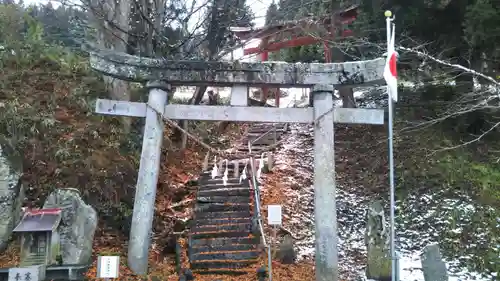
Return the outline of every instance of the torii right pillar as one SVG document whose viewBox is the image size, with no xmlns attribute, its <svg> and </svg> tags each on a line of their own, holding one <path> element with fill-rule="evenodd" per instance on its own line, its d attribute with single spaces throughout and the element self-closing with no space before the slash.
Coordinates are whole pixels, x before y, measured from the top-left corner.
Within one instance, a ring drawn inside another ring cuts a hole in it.
<svg viewBox="0 0 500 281">
<path fill-rule="evenodd" d="M 316 281 L 338 280 L 338 243 L 336 201 L 336 192 L 334 146 L 334 111 L 332 110 L 333 102 L 333 86 L 327 85 L 315 85 L 310 93 L 313 95 L 314 123 L 314 187 L 315 233 L 315 257 Z"/>
</svg>

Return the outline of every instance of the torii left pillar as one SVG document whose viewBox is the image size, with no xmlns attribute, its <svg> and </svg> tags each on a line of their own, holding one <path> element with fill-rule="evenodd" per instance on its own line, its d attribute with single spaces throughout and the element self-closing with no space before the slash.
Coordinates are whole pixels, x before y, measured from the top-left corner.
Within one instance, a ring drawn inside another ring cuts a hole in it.
<svg viewBox="0 0 500 281">
<path fill-rule="evenodd" d="M 145 125 L 143 135 L 143 140 L 139 171 L 136 190 L 128 251 L 128 267 L 135 273 L 141 275 L 147 274 L 148 264 L 148 252 L 151 241 L 152 234 L 151 232 L 155 207 L 155 201 L 160 162 L 161 151 L 164 129 L 164 124 L 161 115 L 168 101 L 168 93 L 172 90 L 169 84 L 160 81 L 148 82 L 146 86 L 149 91 L 148 103 L 161 111 L 157 113 L 156 111 L 149 107 L 146 108 Z M 137 111 L 131 110 L 126 115 L 132 117 L 144 117 L 142 110 Z M 113 108 L 115 110 L 122 112 L 121 116 L 125 115 L 121 109 Z M 134 107 L 126 107 L 130 110 Z"/>
</svg>

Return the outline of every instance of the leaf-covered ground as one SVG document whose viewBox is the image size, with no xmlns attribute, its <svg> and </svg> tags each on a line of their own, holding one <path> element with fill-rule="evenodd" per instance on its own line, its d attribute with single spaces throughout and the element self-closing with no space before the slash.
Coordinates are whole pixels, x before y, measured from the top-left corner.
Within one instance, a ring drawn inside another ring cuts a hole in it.
<svg viewBox="0 0 500 281">
<path fill-rule="evenodd" d="M 29 204 L 40 206 L 47 194 L 56 187 L 77 187 L 99 212 L 101 221 L 95 238 L 94 255 L 119 254 L 122 258 L 122 278 L 130 277 L 137 280 L 126 267 L 127 229 L 119 229 L 130 215 L 139 162 L 141 139 L 138 134 L 123 134 L 119 118 L 93 114 L 95 97 L 106 97 L 101 81 L 86 71 L 86 61 L 68 67 L 52 60 L 24 57 L 21 65 L 18 58 L 3 59 L 0 71 L 0 133 L 22 152 L 24 168 L 23 182 L 28 189 Z M 500 178 L 497 167 L 491 161 L 477 158 L 473 152 L 462 149 L 444 154 L 431 154 L 426 143 L 439 143 L 434 134 L 397 135 L 398 202 L 400 209 L 399 231 L 411 241 L 438 241 L 442 243 L 445 256 L 459 262 L 455 268 L 465 268 L 489 274 L 499 271 L 499 258 L 498 211 L 499 195 L 497 186 Z M 363 203 L 373 198 L 388 198 L 386 127 L 362 126 L 337 126 L 336 147 L 336 165 L 339 201 L 338 209 L 341 243 L 352 245 L 341 249 L 341 278 L 352 281 L 364 264 L 364 245 L 359 241 L 363 228 Z M 296 244 L 302 259 L 296 265 L 288 266 L 273 262 L 274 280 L 311 280 L 314 273 L 311 244 L 314 226 L 312 214 L 312 145 L 311 130 L 297 130 L 291 134 L 301 137 L 291 139 L 280 148 L 275 170 L 264 177 L 263 204 L 283 204 L 285 208 L 284 227 L 298 237 Z M 158 187 L 153 248 L 150 253 L 151 276 L 161 276 L 161 280 L 176 280 L 174 257 L 163 254 L 167 236 L 178 218 L 188 217 L 194 193 L 183 187 L 183 182 L 199 173 L 205 151 L 191 141 L 184 152 L 168 141 L 172 129 L 167 127 L 162 156 L 162 164 Z M 19 260 L 16 245 L 12 244 L 10 248 L 0 256 L 0 266 L 14 265 Z M 226 145 L 240 136 L 244 127 L 233 127 L 228 130 L 224 144 L 215 141 L 214 145 Z M 196 280 L 255 280 L 254 269 L 247 276 L 235 278 L 210 276 L 201 277 Z M 431 240 L 427 233 L 419 232 L 424 226 L 440 233 Z M 447 215 L 431 218 L 424 216 L 431 213 Z M 134 124 L 133 130 L 141 131 L 139 122 Z M 261 261 L 255 266 L 266 265 L 264 254 Z M 442 219 L 437 228 L 432 228 L 438 218 Z M 450 210 L 449 206 L 458 206 L 458 212 Z M 94 277 L 95 267 L 89 273 L 90 278 Z M 418 250 L 423 245 L 411 243 Z M 436 202 L 452 202 L 443 206 Z M 484 205 L 494 208 L 479 208 Z"/>
<path fill-rule="evenodd" d="M 123 233 L 128 232 L 120 226 L 130 214 L 140 155 L 140 137 L 131 137 L 123 133 L 120 119 L 109 116 L 99 116 L 93 112 L 95 98 L 106 96 L 102 83 L 97 77 L 90 75 L 84 66 L 78 70 L 69 70 L 49 59 L 20 62 L 16 56 L 2 59 L 3 67 L 0 71 L 0 131 L 3 138 L 18 149 L 23 159 L 24 170 L 23 183 L 28 189 L 27 206 L 39 207 L 52 189 L 70 187 L 79 189 L 87 201 L 99 211 L 100 222 L 94 241 L 94 264 L 87 274 L 89 279 L 95 279 L 97 255 L 121 255 L 120 280 L 141 280 L 140 276 L 134 276 L 127 266 L 127 239 Z M 151 271 L 148 278 L 158 277 L 162 280 L 178 280 L 174 256 L 165 254 L 166 235 L 172 231 L 172 226 L 176 220 L 189 217 L 194 196 L 193 191 L 185 188 L 184 183 L 200 171 L 206 151 L 194 142 L 189 141 L 187 150 L 180 150 L 168 140 L 172 130 L 167 126 L 163 148 L 161 170 L 157 190 L 153 245 L 150 254 Z M 312 267 L 307 263 L 295 264 L 292 271 L 276 262 L 274 275 L 276 279 L 306 280 L 312 273 Z M 220 148 L 239 138 L 247 126 L 230 126 L 222 136 L 212 144 Z M 0 267 L 16 266 L 19 261 L 19 246 L 14 241 L 0 257 Z M 249 269 L 250 274 L 237 280 L 255 280 L 255 269 Z M 214 276 L 204 276 L 196 280 L 213 280 Z M 206 126 L 204 133 L 216 130 L 212 127 Z M 140 131 L 140 121 L 131 129 Z M 262 260 L 255 267 L 266 263 Z M 185 268 L 187 260 L 183 258 Z"/>
</svg>

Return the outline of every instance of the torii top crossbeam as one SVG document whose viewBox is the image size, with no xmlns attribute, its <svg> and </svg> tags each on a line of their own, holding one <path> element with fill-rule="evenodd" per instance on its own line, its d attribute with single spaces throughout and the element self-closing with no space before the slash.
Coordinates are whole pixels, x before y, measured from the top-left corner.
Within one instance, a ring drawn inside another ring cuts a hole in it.
<svg viewBox="0 0 500 281">
<path fill-rule="evenodd" d="M 335 86 L 347 86 L 351 87 L 368 86 L 375 84 L 384 84 L 383 73 L 386 58 L 380 58 L 369 60 L 338 63 L 296 63 L 274 62 L 234 62 L 214 61 L 210 62 L 196 61 L 175 61 L 134 56 L 107 50 L 96 50 L 90 52 L 90 63 L 91 67 L 105 75 L 124 80 L 137 82 L 158 81 L 166 81 L 173 86 L 181 85 L 192 86 L 196 85 L 219 86 L 247 85 L 254 87 L 263 86 L 310 88 L 317 84 L 327 84 Z"/>
</svg>

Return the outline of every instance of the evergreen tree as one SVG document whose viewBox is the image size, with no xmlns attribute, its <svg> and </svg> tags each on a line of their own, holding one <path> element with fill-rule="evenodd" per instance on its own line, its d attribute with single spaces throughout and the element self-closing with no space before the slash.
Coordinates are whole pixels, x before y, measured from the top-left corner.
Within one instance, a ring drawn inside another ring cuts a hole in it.
<svg viewBox="0 0 500 281">
<path fill-rule="evenodd" d="M 245 0 L 214 0 L 207 9 L 207 21 L 205 21 L 205 28 L 207 36 L 206 39 L 209 53 L 213 56 L 219 52 L 224 48 L 231 47 L 237 44 L 237 43 L 231 31 L 230 33 L 230 27 L 252 27 L 253 25 L 254 16 L 249 6 L 247 5 Z"/>
<path fill-rule="evenodd" d="M 273 1 L 268 8 L 266 12 L 265 24 L 268 25 L 276 23 L 280 21 L 281 19 L 278 9 L 278 7 Z"/>
</svg>

